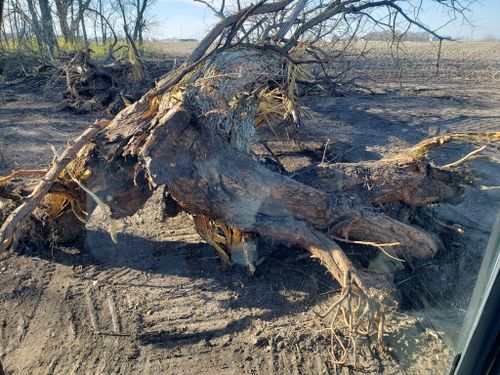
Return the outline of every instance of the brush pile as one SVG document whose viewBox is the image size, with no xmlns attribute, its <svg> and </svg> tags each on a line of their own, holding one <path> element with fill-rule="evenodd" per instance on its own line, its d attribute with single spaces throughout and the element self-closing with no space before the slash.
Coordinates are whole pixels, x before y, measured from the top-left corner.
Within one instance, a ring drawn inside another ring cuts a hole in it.
<svg viewBox="0 0 500 375">
<path fill-rule="evenodd" d="M 92 59 L 90 50 L 81 50 L 76 52 L 72 58 L 64 64 L 63 68 L 66 84 L 65 106 L 78 113 L 92 113 L 99 112 L 114 115 L 130 103 L 139 99 L 148 89 L 152 88 L 152 77 L 160 76 L 168 72 L 172 65 L 165 61 L 162 66 L 152 61 L 132 64 L 130 61 L 114 60 L 105 63 Z"/>
</svg>

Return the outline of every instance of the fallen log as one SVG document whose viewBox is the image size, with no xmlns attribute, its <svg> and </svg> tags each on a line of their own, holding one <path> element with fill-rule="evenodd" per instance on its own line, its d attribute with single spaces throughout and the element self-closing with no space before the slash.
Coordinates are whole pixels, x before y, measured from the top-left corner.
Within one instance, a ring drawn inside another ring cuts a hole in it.
<svg viewBox="0 0 500 375">
<path fill-rule="evenodd" d="M 381 341 L 386 311 L 394 308 L 397 292 L 390 273 L 370 273 L 357 267 L 336 242 L 358 243 L 373 246 L 391 257 L 403 260 L 431 258 L 439 249 L 441 243 L 435 236 L 410 223 L 391 216 L 393 203 L 413 207 L 446 202 L 456 204 L 463 198 L 463 185 L 469 182 L 470 177 L 452 164 L 439 168 L 426 157 L 429 150 L 450 141 L 494 142 L 500 139 L 499 133 L 446 135 L 425 140 L 413 147 L 382 159 L 346 164 L 320 164 L 292 177 L 272 171 L 259 162 L 251 147 L 258 141 L 256 126 L 272 119 L 298 120 L 297 85 L 294 77 L 299 69 L 294 62 L 276 48 L 239 46 L 215 51 L 189 66 L 183 66 L 136 102 L 123 109 L 105 128 L 89 140 L 72 160 L 58 160 L 39 184 L 36 179 L 40 172 L 19 172 L 0 180 L 0 196 L 22 204 L 7 216 L 2 227 L 2 251 L 11 245 L 12 234 L 46 238 L 46 234 L 32 236 L 39 228 L 55 233 L 67 232 L 74 236 L 83 231 L 85 219 L 99 203 L 110 218 L 122 218 L 136 213 L 151 196 L 155 189 L 163 188 L 168 212 L 174 214 L 182 209 L 192 215 L 199 234 L 216 249 L 224 265 L 241 264 L 252 274 L 259 263 L 258 247 L 261 239 L 302 247 L 321 262 L 342 287 L 339 299 L 328 311 L 345 316 L 351 343 L 355 334 L 375 334 Z M 63 154 L 74 154 L 78 147 L 71 145 Z M 357 300 L 358 309 L 351 309 L 353 297 Z M 25 220 L 26 226 L 16 225 Z"/>
<path fill-rule="evenodd" d="M 111 216 L 118 218 L 134 214 L 152 194 L 152 190 L 163 187 L 180 208 L 205 220 L 198 220 L 198 229 L 203 236 L 218 239 L 212 244 L 224 244 L 219 253 L 225 262 L 233 260 L 232 250 L 243 249 L 243 261 L 237 261 L 252 269 L 257 258 L 246 249 L 259 237 L 303 247 L 320 260 L 344 288 L 347 280 L 351 280 L 354 288 L 369 297 L 383 300 L 393 289 L 389 274 L 386 278 L 365 274 L 356 268 L 333 239 L 356 240 L 374 243 L 397 243 L 390 254 L 408 259 L 432 257 L 438 249 L 439 241 L 421 229 L 399 221 L 385 214 L 382 204 L 397 201 L 414 206 L 446 202 L 456 203 L 463 197 L 464 176 L 452 169 L 439 169 L 426 160 L 426 151 L 443 143 L 443 139 L 427 140 L 405 152 L 379 160 L 352 164 L 324 165 L 294 179 L 265 168 L 252 153 L 252 146 L 257 140 L 255 128 L 256 119 L 265 109 L 265 93 L 277 88 L 283 91 L 283 115 L 290 116 L 294 105 L 284 90 L 295 84 L 284 72 L 289 71 L 291 62 L 274 48 L 240 46 L 219 51 L 197 65 L 174 84 L 165 79 L 166 89 L 157 87 L 137 102 L 121 111 L 102 132 L 83 148 L 67 167 L 68 173 L 80 179 L 85 175 L 85 187 L 109 205 Z M 51 188 L 64 190 L 68 183 L 60 181 Z M 92 211 L 92 200 L 77 205 Z M 219 233 L 211 233 L 208 228 L 218 228 Z M 285 81 L 282 87 L 276 83 Z M 459 139 L 468 139 L 466 134 Z"/>
</svg>

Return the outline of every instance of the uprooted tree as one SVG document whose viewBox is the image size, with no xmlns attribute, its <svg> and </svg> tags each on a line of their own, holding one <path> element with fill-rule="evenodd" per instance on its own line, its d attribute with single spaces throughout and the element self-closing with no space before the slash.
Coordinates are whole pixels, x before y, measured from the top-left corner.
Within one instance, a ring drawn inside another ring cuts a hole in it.
<svg viewBox="0 0 500 375">
<path fill-rule="evenodd" d="M 393 301 L 395 288 L 389 274 L 372 274 L 355 267 L 336 242 L 353 242 L 375 246 L 396 258 L 430 258 L 440 249 L 439 239 L 393 214 L 395 207 L 418 207 L 445 202 L 456 204 L 461 201 L 469 176 L 459 169 L 460 162 L 440 167 L 428 160 L 429 151 L 448 142 L 459 141 L 486 143 L 500 140 L 500 133 L 448 134 L 424 140 L 418 144 L 380 159 L 353 163 L 320 163 L 292 177 L 268 169 L 255 157 L 254 147 L 257 142 L 256 125 L 276 125 L 287 119 L 300 126 L 301 117 L 308 111 L 299 104 L 300 86 L 309 79 L 307 64 L 323 64 L 317 44 L 307 43 L 307 39 L 319 24 L 324 26 L 336 16 L 361 15 L 382 5 L 409 19 L 395 1 L 335 1 L 328 3 L 287 0 L 273 3 L 259 2 L 222 18 L 185 63 L 160 82 L 137 102 L 126 107 L 111 121 L 102 121 L 93 125 L 56 158 L 49 171 L 18 171 L 0 180 L 0 196 L 14 201 L 10 215 L 5 217 L 0 233 L 0 248 L 4 251 L 29 233 L 47 229 L 60 232 L 66 227 L 83 231 L 85 218 L 98 203 L 111 218 L 121 218 L 136 213 L 156 189 L 163 188 L 169 202 L 170 212 L 183 210 L 192 214 L 199 234 L 217 250 L 224 264 L 241 263 L 252 273 L 258 261 L 258 242 L 265 239 L 302 247 L 318 258 L 343 288 L 339 302 L 331 308 L 338 307 L 355 296 L 360 301 L 368 323 L 377 317 L 379 324 L 374 327 L 380 338 L 383 327 L 383 309 Z M 265 39 L 253 39 L 249 36 L 261 27 L 266 27 Z M 350 331 L 361 329 L 360 322 L 350 321 Z"/>
</svg>

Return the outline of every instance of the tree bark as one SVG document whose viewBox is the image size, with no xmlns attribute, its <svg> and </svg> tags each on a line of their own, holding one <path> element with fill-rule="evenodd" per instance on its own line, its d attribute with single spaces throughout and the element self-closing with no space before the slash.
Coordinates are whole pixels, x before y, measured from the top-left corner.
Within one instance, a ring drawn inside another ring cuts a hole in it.
<svg viewBox="0 0 500 375">
<path fill-rule="evenodd" d="M 54 57 L 54 53 L 57 46 L 57 41 L 54 30 L 53 25 L 53 21 L 50 6 L 47 0 L 39 0 L 40 14 L 41 20 L 42 32 L 49 56 L 52 60 Z"/>
</svg>

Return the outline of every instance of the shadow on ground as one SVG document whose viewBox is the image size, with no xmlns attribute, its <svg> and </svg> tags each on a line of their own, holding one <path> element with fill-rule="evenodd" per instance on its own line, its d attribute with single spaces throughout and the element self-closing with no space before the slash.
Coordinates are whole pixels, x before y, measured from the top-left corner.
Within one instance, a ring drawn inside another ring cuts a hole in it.
<svg viewBox="0 0 500 375">
<path fill-rule="evenodd" d="M 141 344 L 157 346 L 161 348 L 172 348 L 184 345 L 190 345 L 247 330 L 257 319 L 269 321 L 282 317 L 308 311 L 319 303 L 326 302 L 331 295 L 338 291 L 338 285 L 334 280 L 318 262 L 310 258 L 304 250 L 276 246 L 270 257 L 259 266 L 254 276 L 249 276 L 243 268 L 236 266 L 224 270 L 214 250 L 205 243 L 195 243 L 176 241 L 156 241 L 124 233 L 117 233 L 117 244 L 113 243 L 108 233 L 98 230 L 90 230 L 86 232 L 85 244 L 82 251 L 75 248 L 25 249 L 20 255 L 31 257 L 37 257 L 72 267 L 79 274 L 91 268 L 97 272 L 131 269 L 146 275 L 144 279 L 124 282 L 114 281 L 112 286 L 120 288 L 147 288 L 172 290 L 171 276 L 191 280 L 201 291 L 219 293 L 229 292 L 237 297 L 220 303 L 220 309 L 254 311 L 259 313 L 234 318 L 223 328 L 203 329 L 192 332 L 179 332 L 175 326 L 160 330 L 147 330 L 137 336 Z"/>
</svg>

